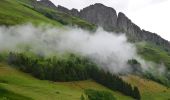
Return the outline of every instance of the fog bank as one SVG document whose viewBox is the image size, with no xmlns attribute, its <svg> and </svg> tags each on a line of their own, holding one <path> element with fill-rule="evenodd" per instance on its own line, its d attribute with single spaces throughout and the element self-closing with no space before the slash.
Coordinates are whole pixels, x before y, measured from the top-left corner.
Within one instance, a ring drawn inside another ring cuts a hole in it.
<svg viewBox="0 0 170 100">
<path fill-rule="evenodd" d="M 126 37 L 125 34 L 119 34 L 112 32 L 107 32 L 100 28 L 95 32 L 93 33 L 79 28 L 71 27 L 57 28 L 46 26 L 40 27 L 36 27 L 30 24 L 26 24 L 28 25 L 21 25 L 17 26 L 5 27 L 1 26 L 0 29 L 0 51 L 6 51 L 6 50 L 10 51 L 21 52 L 26 50 L 29 51 L 44 55 L 54 55 L 55 53 L 59 53 L 61 54 L 66 52 L 77 53 L 80 55 L 85 56 L 90 58 L 95 62 L 102 68 L 109 71 L 114 73 L 129 72 L 131 71 L 127 63 L 128 60 L 133 59 L 137 59 L 142 63 L 142 67 L 146 68 L 148 64 L 137 55 L 135 45 L 132 44 L 128 42 Z"/>
</svg>

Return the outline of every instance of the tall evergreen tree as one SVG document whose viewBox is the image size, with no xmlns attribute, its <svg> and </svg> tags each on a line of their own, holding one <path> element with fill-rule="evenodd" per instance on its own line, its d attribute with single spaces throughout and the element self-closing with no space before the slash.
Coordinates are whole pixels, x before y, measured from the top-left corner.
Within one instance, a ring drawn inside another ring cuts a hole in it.
<svg viewBox="0 0 170 100">
<path fill-rule="evenodd" d="M 134 98 L 136 98 L 138 100 L 142 99 L 141 98 L 140 93 L 137 87 L 135 85 L 134 89 L 133 94 L 134 92 Z"/>
</svg>

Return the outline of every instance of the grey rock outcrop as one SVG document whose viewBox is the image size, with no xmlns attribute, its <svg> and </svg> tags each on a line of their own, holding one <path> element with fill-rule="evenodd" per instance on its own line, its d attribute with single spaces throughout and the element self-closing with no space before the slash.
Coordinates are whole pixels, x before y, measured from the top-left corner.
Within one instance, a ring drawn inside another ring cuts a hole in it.
<svg viewBox="0 0 170 100">
<path fill-rule="evenodd" d="M 148 31 L 142 30 L 127 17 L 125 16 L 126 15 L 120 12 L 118 15 L 117 23 L 117 27 L 121 32 L 125 32 L 129 40 L 135 42 L 145 41 L 150 42 L 163 47 L 167 50 L 170 50 L 170 45 L 169 41 L 166 40 L 162 38 L 158 35 L 155 33 L 150 32 Z"/>
<path fill-rule="evenodd" d="M 113 8 L 107 7 L 102 4 L 96 3 L 98 4 L 95 4 L 83 9 L 80 11 L 80 15 L 79 17 L 99 26 L 102 26 L 105 30 L 110 31 L 114 31 L 112 30 L 116 29 L 117 25 L 116 27 L 117 21 L 117 14 L 115 10 Z"/>
<path fill-rule="evenodd" d="M 106 30 L 108 31 L 112 31 L 116 29 L 117 25 L 117 14 L 115 10 L 113 8 L 107 7 L 102 4 L 97 3 L 97 4 L 92 5 L 81 10 L 80 12 L 76 9 L 74 9 L 70 10 L 64 7 L 60 6 L 57 7 L 58 10 L 65 13 L 69 14 L 73 16 L 79 17 L 91 23 L 102 27 Z"/>
<path fill-rule="evenodd" d="M 73 16 L 79 17 L 80 15 L 79 11 L 78 10 L 73 8 L 73 9 L 70 10 L 62 6 L 58 5 L 57 8 L 57 10 L 65 13 Z"/>
<path fill-rule="evenodd" d="M 57 9 L 57 7 L 49 0 L 41 0 L 36 2 L 38 2 L 38 3 L 46 7 L 52 8 L 53 9 Z"/>
<path fill-rule="evenodd" d="M 119 31 L 124 32 L 126 33 L 129 39 L 129 40 L 133 41 L 137 41 L 140 40 L 140 36 L 139 35 L 141 34 L 137 34 L 135 33 L 140 33 L 141 31 L 140 27 L 139 27 L 133 23 L 132 22 L 132 21 L 125 16 L 126 15 L 120 12 L 118 15 L 117 24 L 117 29 L 119 29 Z"/>
<path fill-rule="evenodd" d="M 62 6 L 58 5 L 57 8 L 57 10 L 68 14 L 71 14 L 71 11 L 68 9 Z"/>
<path fill-rule="evenodd" d="M 71 8 L 71 15 L 79 17 L 80 15 L 80 14 L 78 10 L 73 8 L 72 10 Z"/>
<path fill-rule="evenodd" d="M 165 40 L 158 35 L 154 33 L 148 31 L 142 30 L 141 29 L 141 28 L 132 22 L 126 15 L 121 12 L 117 15 L 116 11 L 113 8 L 105 6 L 102 4 L 98 3 L 85 8 L 80 11 L 79 11 L 76 9 L 72 9 L 70 10 L 64 7 L 60 6 L 56 7 L 51 1 L 47 0 L 41 0 L 40 2 L 47 7 L 49 7 L 68 14 L 74 16 L 81 18 L 91 23 L 102 27 L 107 31 L 117 31 L 125 33 L 128 38 L 131 42 L 136 42 L 145 41 L 153 43 L 157 45 L 162 46 L 168 50 L 170 51 L 170 45 L 169 41 Z"/>
<path fill-rule="evenodd" d="M 168 51 L 170 51 L 170 45 L 169 41 L 168 41 L 164 39 L 160 36 L 155 33 L 150 32 L 148 31 L 142 30 L 140 34 L 140 37 L 142 41 L 145 41 L 153 43 L 159 46 L 165 47 L 164 48 Z"/>
</svg>

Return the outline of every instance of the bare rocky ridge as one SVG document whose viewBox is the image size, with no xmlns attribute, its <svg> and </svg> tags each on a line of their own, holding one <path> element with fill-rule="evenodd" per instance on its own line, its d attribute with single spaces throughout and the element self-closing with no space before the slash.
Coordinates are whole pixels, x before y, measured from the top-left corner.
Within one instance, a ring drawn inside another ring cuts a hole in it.
<svg viewBox="0 0 170 100">
<path fill-rule="evenodd" d="M 107 7 L 102 4 L 96 3 L 98 4 L 92 5 L 81 10 L 79 14 L 79 17 L 86 20 L 87 21 L 102 27 L 106 30 L 108 31 L 112 31 L 116 29 L 117 27 L 117 14 L 115 10 L 113 8 Z"/>
<path fill-rule="evenodd" d="M 70 10 L 64 7 L 60 6 L 57 7 L 57 10 L 71 15 L 74 16 L 79 17 L 89 22 L 98 26 L 100 26 L 104 28 L 104 29 L 108 31 L 112 31 L 116 29 L 117 27 L 117 14 L 115 10 L 113 8 L 107 7 L 102 4 L 96 3 L 98 4 L 92 5 L 81 10 L 80 12 L 76 9 L 72 9 Z"/>
<path fill-rule="evenodd" d="M 38 2 L 38 3 L 47 7 L 54 9 L 56 9 L 56 6 L 49 0 L 41 0 L 36 2 Z"/>
<path fill-rule="evenodd" d="M 170 51 L 170 43 L 166 40 L 162 38 L 158 35 L 154 33 L 148 31 L 142 30 L 141 29 L 141 28 L 132 22 L 126 15 L 121 12 L 118 13 L 118 16 L 115 10 L 113 8 L 105 6 L 105 5 L 98 3 L 95 4 L 85 8 L 80 11 L 79 11 L 76 9 L 72 9 L 70 10 L 64 7 L 60 6 L 56 7 L 51 1 L 47 0 L 40 0 L 42 1 L 38 1 L 45 6 L 55 9 L 56 9 L 61 12 L 63 12 L 69 14 L 73 16 L 79 17 L 89 22 L 98 26 L 104 27 L 103 28 L 107 31 L 117 31 L 126 33 L 127 36 L 130 41 L 135 42 L 145 41 L 153 43 L 157 45 L 162 46 L 167 50 Z"/>
<path fill-rule="evenodd" d="M 127 17 L 126 16 L 126 15 L 120 12 L 118 15 L 117 24 L 117 28 L 123 32 L 125 32 L 127 36 L 130 40 L 131 41 L 137 42 L 141 41 L 145 41 L 153 43 L 157 45 L 162 46 L 167 50 L 170 50 L 170 45 L 169 41 L 166 40 L 162 38 L 158 35 L 155 33 L 150 32 L 145 30 L 141 30 L 140 27 L 139 27 L 135 24 Z"/>
</svg>

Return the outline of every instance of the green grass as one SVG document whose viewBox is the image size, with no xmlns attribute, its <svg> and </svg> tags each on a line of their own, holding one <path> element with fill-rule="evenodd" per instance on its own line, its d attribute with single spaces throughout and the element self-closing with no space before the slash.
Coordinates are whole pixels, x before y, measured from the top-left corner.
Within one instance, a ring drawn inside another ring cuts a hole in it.
<svg viewBox="0 0 170 100">
<path fill-rule="evenodd" d="M 147 61 L 149 61 L 154 62 L 154 63 L 159 65 L 160 66 L 165 65 L 166 70 L 163 72 L 165 73 L 159 74 L 160 71 L 158 69 L 160 68 L 156 68 L 159 66 L 152 65 L 154 66 L 149 66 L 153 68 L 148 68 L 148 70 L 143 73 L 145 78 L 147 78 L 151 80 L 153 80 L 162 84 L 166 86 L 170 87 L 170 79 L 169 75 L 170 69 L 170 53 L 164 49 L 163 48 L 163 47 L 158 46 L 151 43 L 145 42 L 140 42 L 142 43 L 138 43 L 137 46 L 138 54 Z"/>
<path fill-rule="evenodd" d="M 131 75 L 127 76 L 124 76 L 123 79 L 129 83 L 133 85 L 138 87 L 142 96 L 142 100 L 169 100 L 170 98 L 170 89 L 162 85 L 150 80 L 144 79 L 140 77 Z"/>
<path fill-rule="evenodd" d="M 97 83 L 91 80 L 82 81 L 70 82 L 52 82 L 43 80 L 39 80 L 25 73 L 19 71 L 5 64 L 1 63 L 0 66 L 0 92 L 5 91 L 0 96 L 0 98 L 8 98 L 12 97 L 19 98 L 25 98 L 20 100 L 32 100 L 30 99 L 37 100 L 80 100 L 81 95 L 84 93 L 84 90 L 89 89 L 97 90 L 102 91 L 107 91 L 112 93 L 117 99 L 118 100 L 133 100 L 132 98 L 122 95 L 121 93 L 112 91 Z M 140 91 L 142 95 L 142 100 L 166 100 L 170 99 L 169 94 L 170 96 L 170 89 L 169 89 L 164 86 L 152 81 L 148 80 L 135 76 L 129 75 L 131 76 L 124 77 L 123 79 L 133 85 L 138 86 Z M 21 99 L 17 99 L 15 100 L 19 100 Z M 11 99 L 14 100 L 16 99 Z"/>
<path fill-rule="evenodd" d="M 59 12 L 56 10 L 51 9 L 39 4 L 37 4 L 35 5 L 39 8 L 37 9 L 33 8 L 32 3 L 33 2 L 35 2 L 35 0 L 1 0 L 0 3 L 0 25 L 14 25 L 28 23 L 32 23 L 36 25 L 44 24 L 48 24 L 58 26 L 68 25 L 73 26 L 77 26 L 86 29 L 90 30 L 94 30 L 96 29 L 95 25 L 94 25 L 83 20 L 79 18 L 75 17 L 72 16 L 61 12 Z M 53 18 L 50 17 L 53 16 Z"/>
<path fill-rule="evenodd" d="M 108 91 L 112 93 L 118 100 L 132 100 L 132 98 L 125 96 L 118 92 L 114 92 L 110 90 L 99 84 L 98 84 L 91 80 L 74 82 L 53 82 L 41 80 L 36 79 L 29 75 L 21 72 L 5 64 L 0 64 L 0 89 L 7 91 L 8 92 L 3 92 L 3 95 L 0 95 L 0 98 L 15 96 L 13 97 L 23 98 L 27 98 L 25 99 L 20 99 L 23 100 L 31 99 L 36 100 L 79 100 L 85 89 L 92 89 L 97 90 Z"/>
<path fill-rule="evenodd" d="M 25 6 L 29 8 L 33 9 L 38 12 L 49 18 L 57 21 L 63 24 L 64 25 L 77 26 L 83 28 L 83 29 L 94 30 L 96 29 L 96 25 L 90 23 L 78 17 L 73 16 L 62 12 L 58 11 L 55 9 L 49 8 L 45 6 L 40 4 L 36 4 L 36 5 L 35 9 L 27 0 L 20 0 L 21 3 Z"/>
<path fill-rule="evenodd" d="M 95 30 L 96 28 L 96 26 L 81 19 L 76 17 L 70 16 L 70 15 L 59 12 L 56 12 L 55 10 L 56 15 L 59 15 L 57 17 L 61 19 L 62 19 L 63 22 L 68 24 L 69 25 L 76 25 L 82 28 L 90 30 Z"/>
<path fill-rule="evenodd" d="M 32 100 L 32 99 L 18 94 L 12 92 L 7 90 L 7 89 L 2 88 L 4 87 L 0 87 L 0 100 Z"/>
<path fill-rule="evenodd" d="M 149 43 L 140 43 L 138 44 L 137 45 L 138 49 L 138 53 L 146 60 L 148 61 L 152 61 L 158 64 L 162 64 L 161 63 L 165 64 L 165 65 L 170 71 L 170 53 L 162 49 L 162 48 Z"/>
<path fill-rule="evenodd" d="M 12 25 L 21 24 L 29 22 L 30 24 L 30 22 L 36 24 L 46 23 L 47 24 L 52 24 L 57 26 L 61 26 L 63 25 L 58 22 L 50 19 L 37 12 L 22 5 L 18 2 L 17 2 L 14 0 L 0 0 L 0 25 Z"/>
<path fill-rule="evenodd" d="M 86 89 L 88 90 L 85 90 L 84 96 L 83 94 L 81 100 L 116 100 L 116 99 L 110 92 L 104 91 L 98 91 L 90 89 Z"/>
<path fill-rule="evenodd" d="M 118 100 L 132 100 L 132 98 L 125 96 L 118 92 L 114 92 L 95 82 L 91 80 L 74 82 L 53 82 L 41 80 L 36 79 L 27 74 L 23 73 L 12 68 L 5 64 L 0 64 L 0 100 L 9 100 L 7 99 L 14 100 L 69 100 L 79 100 L 85 89 L 91 89 L 108 91 L 112 93 L 117 99 Z M 54 11 L 50 9 L 44 9 L 45 13 L 49 11 L 50 12 L 54 14 L 59 18 L 57 19 L 53 19 L 53 20 L 44 16 L 44 15 L 33 10 L 28 7 L 23 5 L 18 2 L 16 2 L 17 0 L 0 0 L 0 25 L 14 25 L 28 23 L 28 22 L 36 24 L 42 24 L 40 23 L 50 24 L 58 26 L 62 26 L 61 21 L 69 25 L 73 25 L 71 24 L 77 25 L 81 27 L 86 27 L 89 29 L 93 29 L 96 27 L 95 26 L 80 19 L 60 12 Z M 125 80 L 134 85 L 139 87 L 140 91 L 142 95 L 142 100 L 166 100 L 170 99 L 170 89 L 167 89 L 166 87 L 149 80 L 143 79 L 139 77 L 135 76 L 129 76 L 124 78 Z M 145 59 L 149 61 L 152 61 L 156 63 L 164 63 L 166 67 L 170 70 L 170 53 L 167 52 L 159 47 L 156 46 L 148 43 L 140 43 L 142 44 L 137 44 L 138 49 L 138 53 Z M 30 0 L 18 0 L 24 4 L 29 4 Z"/>
</svg>

